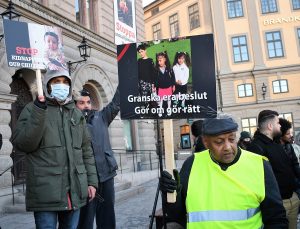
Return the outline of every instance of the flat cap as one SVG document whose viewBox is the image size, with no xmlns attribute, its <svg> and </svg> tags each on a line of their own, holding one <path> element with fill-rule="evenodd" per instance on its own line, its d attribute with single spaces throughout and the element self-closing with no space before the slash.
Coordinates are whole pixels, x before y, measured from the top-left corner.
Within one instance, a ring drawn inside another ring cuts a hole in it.
<svg viewBox="0 0 300 229">
<path fill-rule="evenodd" d="M 238 127 L 238 124 L 231 118 L 214 118 L 210 119 L 205 119 L 203 123 L 203 135 L 218 135 L 233 132 L 237 131 Z"/>
</svg>

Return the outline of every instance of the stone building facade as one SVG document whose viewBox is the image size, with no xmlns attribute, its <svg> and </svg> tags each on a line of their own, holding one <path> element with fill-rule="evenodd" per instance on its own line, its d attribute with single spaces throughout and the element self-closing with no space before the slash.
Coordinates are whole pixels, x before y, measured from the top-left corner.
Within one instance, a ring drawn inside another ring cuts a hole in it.
<svg viewBox="0 0 300 229">
<path fill-rule="evenodd" d="M 79 90 L 85 87 L 91 94 L 93 105 L 95 109 L 100 109 L 110 102 L 113 96 L 118 83 L 118 70 L 116 56 L 116 46 L 114 43 L 114 31 L 113 2 L 100 0 L 40 0 L 36 1 L 30 0 L 14 0 L 13 2 L 16 10 L 21 14 L 20 21 L 59 27 L 63 30 L 64 55 L 67 61 L 76 61 L 81 59 L 77 46 L 81 43 L 83 35 L 87 40 L 87 43 L 92 47 L 91 56 L 86 62 L 78 65 L 72 73 L 73 89 Z M 21 159 L 23 154 L 15 151 L 10 140 L 19 114 L 25 105 L 29 102 L 34 100 L 36 96 L 36 89 L 35 72 L 30 69 L 22 69 L 8 67 L 6 58 L 4 38 L 0 44 L 0 131 L 3 136 L 3 146 L 0 152 L 0 173 L 13 164 L 11 155 L 14 151 L 14 161 Z M 126 153 L 126 148 L 125 139 L 129 139 L 132 144 L 131 149 L 146 150 L 155 150 L 155 144 L 153 124 L 147 122 L 135 121 L 122 121 L 119 114 L 110 127 L 110 136 L 113 149 L 120 149 L 122 153 Z M 136 6 L 137 37 L 139 41 L 144 39 L 144 31 L 142 1 L 138 0 Z M 11 172 L 9 170 L 0 177 L 0 192 L 11 185 Z M 12 171 L 16 180 L 23 177 L 24 163 L 18 163 L 17 171 Z M 8 0 L 0 0 L 0 14 L 4 11 L 8 5 Z M 3 33 L 2 23 L 0 23 L 0 33 Z M 130 165 L 128 165 L 128 170 L 131 170 Z"/>
<path fill-rule="evenodd" d="M 216 62 L 216 71 L 218 106 L 219 110 L 233 115 L 242 130 L 248 131 L 253 135 L 256 129 L 258 113 L 264 109 L 276 110 L 280 115 L 293 123 L 294 133 L 298 144 L 300 144 L 300 93 L 299 89 L 300 81 L 300 19 L 299 15 L 300 9 L 300 0 L 289 0 L 285 1 L 277 0 L 190 0 L 183 1 L 177 0 L 155 0 L 144 8 L 145 30 L 146 40 L 161 39 L 177 36 L 181 37 L 211 33 L 214 35 Z M 174 136 L 175 142 L 180 140 Z"/>
</svg>

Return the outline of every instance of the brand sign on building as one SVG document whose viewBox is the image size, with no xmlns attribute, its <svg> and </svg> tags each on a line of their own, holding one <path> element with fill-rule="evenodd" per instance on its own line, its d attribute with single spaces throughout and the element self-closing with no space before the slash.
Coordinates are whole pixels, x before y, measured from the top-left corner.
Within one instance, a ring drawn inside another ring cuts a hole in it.
<svg viewBox="0 0 300 229">
<path fill-rule="evenodd" d="M 136 41 L 136 25 L 135 14 L 136 16 L 135 9 L 135 1 L 133 0 L 114 0 L 114 13 L 115 35 L 115 44 L 120 45 L 120 44 L 135 43 Z"/>
<path fill-rule="evenodd" d="M 121 45 L 117 46 L 118 56 L 118 71 L 121 96 L 121 119 L 153 119 L 160 118 L 164 119 L 203 118 L 215 117 L 217 108 L 216 97 L 216 89 L 215 66 L 213 35 L 209 34 L 184 38 L 173 39 Z"/>
<path fill-rule="evenodd" d="M 47 69 L 54 70 L 67 69 L 63 51 L 63 46 L 62 31 L 60 28 L 43 25 L 8 20 L 4 20 L 3 23 L 8 66 L 11 67 L 23 68 L 38 69 Z"/>
</svg>

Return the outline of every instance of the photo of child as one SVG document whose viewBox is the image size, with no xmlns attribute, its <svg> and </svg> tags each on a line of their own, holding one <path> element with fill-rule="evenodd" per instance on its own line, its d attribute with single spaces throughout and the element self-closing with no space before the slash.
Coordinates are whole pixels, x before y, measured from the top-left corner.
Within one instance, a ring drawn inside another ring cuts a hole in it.
<svg viewBox="0 0 300 229">
<path fill-rule="evenodd" d="M 171 102 L 172 102 L 170 97 L 173 93 L 175 90 L 175 76 L 170 64 L 169 58 L 166 51 L 155 54 L 157 55 L 156 56 L 156 69 L 157 73 L 156 78 L 156 84 L 157 95 L 160 97 L 159 106 L 162 110 L 163 104 L 166 100 L 167 102 L 167 107 L 171 109 Z M 160 118 L 162 115 L 160 112 L 158 115 Z"/>
<path fill-rule="evenodd" d="M 179 94 L 187 94 L 187 87 L 189 76 L 190 58 L 188 53 L 186 52 L 176 52 L 173 64 L 173 69 L 175 76 L 176 84 L 175 88 L 175 92 L 177 100 L 173 102 L 178 106 L 180 106 L 184 107 L 185 105 L 185 96 L 183 96 L 183 99 L 179 100 Z"/>
<path fill-rule="evenodd" d="M 46 69 L 53 70 L 58 70 L 67 69 L 67 67 L 64 60 L 64 54 L 63 54 L 58 34 L 52 31 L 46 31 L 44 35 L 45 48 L 44 55 L 44 63 L 46 67 Z"/>
<path fill-rule="evenodd" d="M 118 19 L 122 22 L 131 27 L 133 26 L 133 21 L 132 8 L 132 4 L 131 0 L 119 0 L 118 7 Z"/>
<path fill-rule="evenodd" d="M 142 96 L 151 96 L 151 94 L 155 92 L 154 81 L 155 73 L 155 69 L 153 61 L 153 59 L 147 56 L 146 45 L 142 44 L 141 44 L 137 47 L 137 51 L 140 57 L 138 60 L 138 76 L 139 80 L 138 84 L 139 94 Z M 143 105 L 145 107 L 149 107 L 150 103 L 151 102 L 144 102 Z"/>
</svg>

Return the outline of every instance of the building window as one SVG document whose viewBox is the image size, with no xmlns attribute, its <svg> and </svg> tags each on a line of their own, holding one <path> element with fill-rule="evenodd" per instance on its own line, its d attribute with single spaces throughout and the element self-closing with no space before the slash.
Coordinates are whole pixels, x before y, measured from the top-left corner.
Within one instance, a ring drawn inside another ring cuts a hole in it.
<svg viewBox="0 0 300 229">
<path fill-rule="evenodd" d="M 160 40 L 161 38 L 161 28 L 160 23 L 158 23 L 152 26 L 153 30 L 153 40 Z"/>
<path fill-rule="evenodd" d="M 261 5 L 262 13 L 264 14 L 278 12 L 277 5 L 277 4 L 276 0 L 261 0 Z"/>
<path fill-rule="evenodd" d="M 189 18 L 190 26 L 190 30 L 196 29 L 196 28 L 200 27 L 199 11 L 198 4 L 199 3 L 197 3 L 193 5 L 188 7 Z"/>
<path fill-rule="evenodd" d="M 180 36 L 179 35 L 179 27 L 178 18 L 178 14 L 175 14 L 169 17 L 170 29 L 171 36 L 172 38 Z"/>
<path fill-rule="evenodd" d="M 252 84 L 240 84 L 242 85 L 238 85 L 238 97 L 249 97 L 253 96 L 253 93 Z"/>
<path fill-rule="evenodd" d="M 293 122 L 292 113 L 280 113 L 279 116 L 279 118 L 283 118 L 291 122 L 292 124 Z"/>
<path fill-rule="evenodd" d="M 235 63 L 240 62 L 250 61 L 249 60 L 249 58 L 247 44 L 246 36 L 240 36 L 236 37 L 232 37 L 232 45 L 233 49 L 234 61 Z"/>
<path fill-rule="evenodd" d="M 242 120 L 242 131 L 246 131 L 250 133 L 251 135 L 252 136 L 253 136 L 257 128 L 257 122 L 256 118 L 245 118 L 243 119 Z"/>
<path fill-rule="evenodd" d="M 75 0 L 75 10 L 76 22 L 79 23 L 80 23 L 80 15 L 79 6 L 80 8 L 79 4 L 79 0 Z"/>
<path fill-rule="evenodd" d="M 284 56 L 283 49 L 282 41 L 281 37 L 281 33 L 278 31 L 274 32 L 267 32 L 266 35 L 267 46 L 268 50 L 268 54 L 269 58 L 283 57 Z"/>
<path fill-rule="evenodd" d="M 300 0 L 292 0 L 293 10 L 297 10 L 300 9 Z"/>
<path fill-rule="evenodd" d="M 159 13 L 159 7 L 157 7 L 151 10 L 151 15 L 153 16 Z"/>
<path fill-rule="evenodd" d="M 273 93 L 283 93 L 288 92 L 288 85 L 287 80 L 277 80 L 272 82 L 273 86 Z"/>
<path fill-rule="evenodd" d="M 228 17 L 231 18 L 241 17 L 245 15 L 243 13 L 242 0 L 227 0 L 227 5 Z"/>
</svg>

